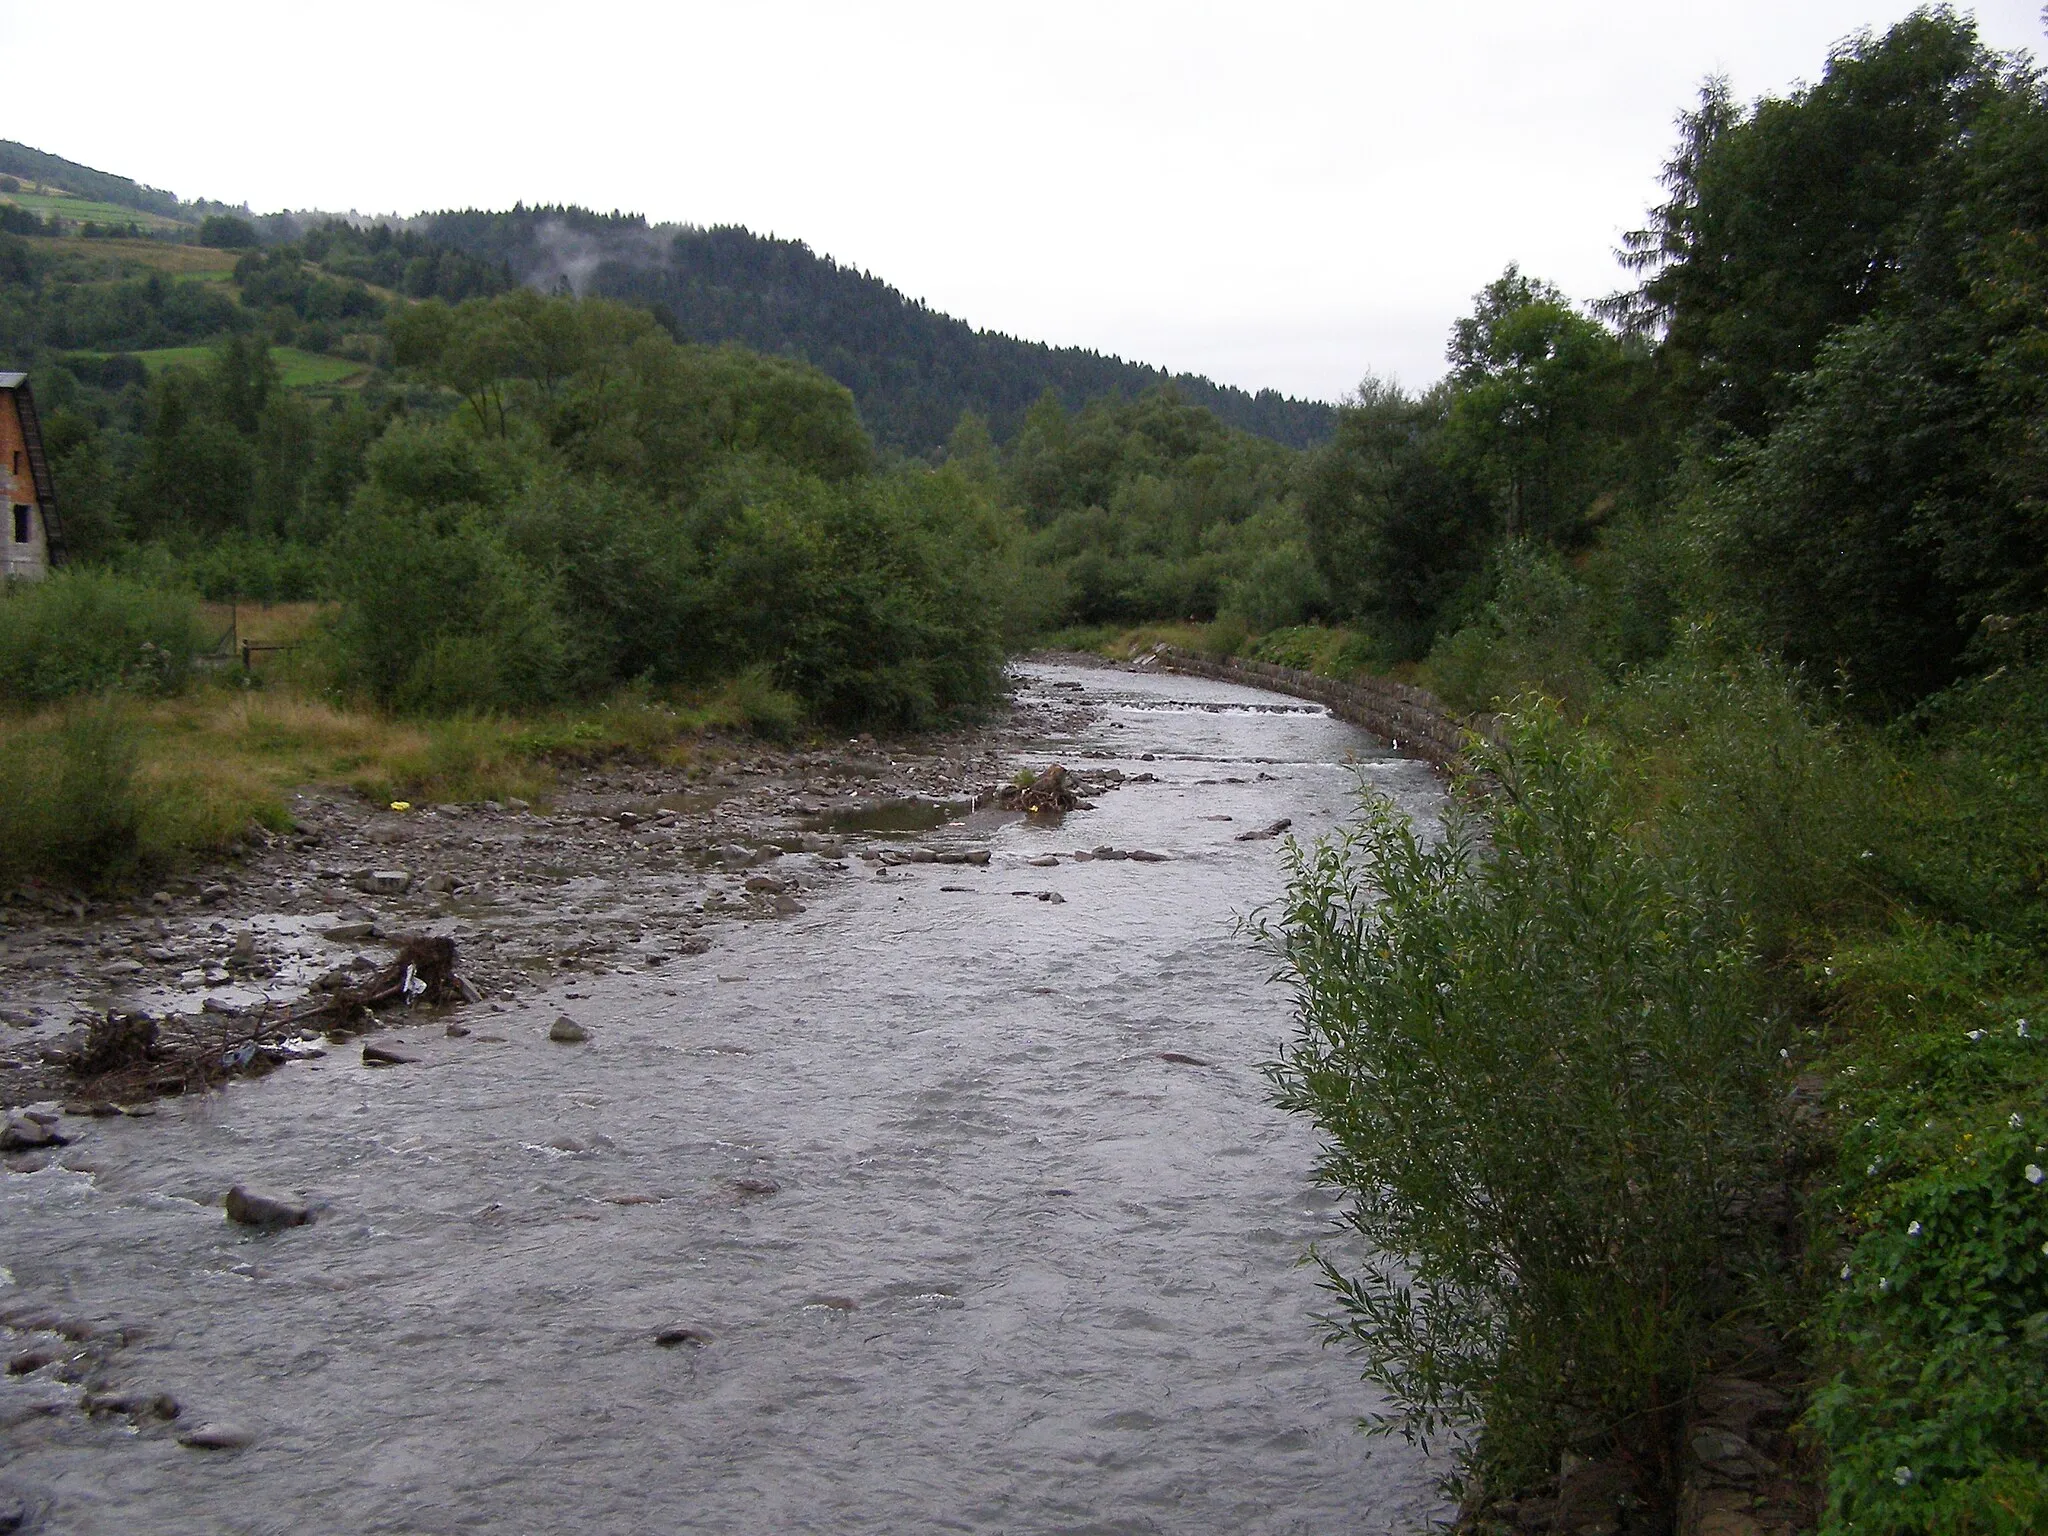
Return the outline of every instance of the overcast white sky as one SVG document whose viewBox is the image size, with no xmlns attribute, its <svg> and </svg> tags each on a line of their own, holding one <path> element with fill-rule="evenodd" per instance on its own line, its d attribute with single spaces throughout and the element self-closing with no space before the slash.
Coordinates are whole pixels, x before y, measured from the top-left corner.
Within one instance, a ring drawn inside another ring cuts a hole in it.
<svg viewBox="0 0 2048 1536">
<path fill-rule="evenodd" d="M 279 0 L 0 0 L 0 47 L 11 66 L 0 135 L 171 190 L 254 206 L 395 211 L 562 201 L 794 236 L 977 325 L 1313 397 L 1338 398 L 1370 370 L 1421 386 L 1441 373 L 1444 334 L 1475 291 L 1512 259 L 1584 300 L 1621 285 L 1612 250 L 1652 198 L 1674 115 L 1718 71 L 1746 98 L 1817 76 L 1831 42 L 1906 14 L 1903 0 L 1520 0 L 1213 3 L 667 3 L 627 0 L 279 4 Z M 1997 0 L 1974 9 L 1990 43 L 2042 51 L 2040 0 Z"/>
</svg>

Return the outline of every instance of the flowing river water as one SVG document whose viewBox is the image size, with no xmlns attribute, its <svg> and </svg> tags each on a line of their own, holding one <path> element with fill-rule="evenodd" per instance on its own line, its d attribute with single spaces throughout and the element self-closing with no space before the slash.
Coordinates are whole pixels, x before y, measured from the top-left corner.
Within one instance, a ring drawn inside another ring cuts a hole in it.
<svg viewBox="0 0 2048 1536">
<path fill-rule="evenodd" d="M 78 1390 L 39 1370 L 0 1380 L 0 1503 L 45 1532 L 1370 1532 L 1414 1529 L 1442 1509 L 1423 1453 L 1352 1427 L 1376 1402 L 1349 1359 L 1316 1343 L 1314 1274 L 1296 1261 L 1330 1227 L 1331 1199 L 1311 1183 L 1312 1130 L 1274 1110 L 1258 1068 L 1289 1031 L 1288 997 L 1231 922 L 1280 891 L 1279 843 L 1236 837 L 1285 816 L 1310 837 L 1341 821 L 1360 773 L 1427 818 L 1441 797 L 1430 771 L 1310 704 L 1197 678 L 1030 664 L 1023 689 L 1096 707 L 1043 756 L 1149 775 L 1058 823 L 983 812 L 888 844 L 990 848 L 990 865 L 863 866 L 790 921 L 736 925 L 679 976 L 578 978 L 450 1040 L 435 1027 L 380 1036 L 420 1061 L 378 1070 L 341 1051 L 136 1120 L 98 1121 L 42 1171 L 0 1175 L 0 1312 L 91 1326 L 105 1385 L 176 1397 L 179 1426 L 76 1412 Z M 219 1199 L 235 1181 L 310 1195 L 315 1223 L 264 1235 L 225 1223 Z M 185 1448 L 174 1431 L 201 1421 L 239 1426 L 254 1443 L 224 1452 Z M 547 1026 L 565 1007 L 590 1028 L 589 1044 L 551 1044 Z M 1164 853 L 1166 862 L 1067 858 L 1097 844 Z"/>
</svg>

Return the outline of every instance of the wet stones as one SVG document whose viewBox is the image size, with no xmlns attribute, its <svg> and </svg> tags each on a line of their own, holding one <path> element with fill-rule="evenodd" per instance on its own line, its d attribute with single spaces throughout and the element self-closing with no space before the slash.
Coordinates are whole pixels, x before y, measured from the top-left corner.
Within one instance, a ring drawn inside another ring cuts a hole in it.
<svg viewBox="0 0 2048 1536">
<path fill-rule="evenodd" d="M 223 1451 L 247 1448 L 255 1443 L 255 1435 L 245 1427 L 224 1423 L 207 1423 L 181 1433 L 177 1437 L 178 1443 L 191 1449 L 211 1451 Z"/>
<path fill-rule="evenodd" d="M 138 1422 L 153 1419 L 167 1422 L 178 1419 L 182 1406 L 168 1393 L 127 1392 L 123 1393 L 86 1393 L 81 1400 L 80 1407 L 90 1416 L 122 1416 Z"/>
<path fill-rule="evenodd" d="M 365 1066 L 396 1066 L 417 1064 L 418 1058 L 388 1047 L 366 1043 L 362 1046 L 362 1061 Z"/>
<path fill-rule="evenodd" d="M 758 1198 L 770 1196 L 780 1193 L 781 1187 L 778 1181 L 771 1178 L 759 1176 L 743 1176 L 731 1180 L 731 1187 L 741 1198 Z"/>
<path fill-rule="evenodd" d="M 359 872 L 352 882 L 357 889 L 367 894 L 394 896 L 404 894 L 410 889 L 413 879 L 411 872 L 401 869 L 373 869 Z"/>
<path fill-rule="evenodd" d="M 1291 818 L 1281 818 L 1264 827 L 1237 834 L 1234 840 L 1244 842 L 1276 838 L 1288 830 L 1292 824 Z"/>
<path fill-rule="evenodd" d="M 1177 1051 L 1166 1051 L 1159 1053 L 1159 1060 L 1169 1064 L 1183 1065 L 1209 1069 L 1213 1063 L 1193 1055 Z"/>
<path fill-rule="evenodd" d="M 550 1026 L 547 1036 L 552 1042 L 563 1044 L 578 1044 L 587 1042 L 590 1036 L 586 1029 L 566 1013 L 558 1016 Z"/>
<path fill-rule="evenodd" d="M 236 1183 L 223 1200 L 228 1221 L 262 1230 L 276 1230 L 310 1223 L 313 1215 L 307 1205 L 284 1196 L 249 1189 Z"/>
<path fill-rule="evenodd" d="M 654 1342 L 659 1348 L 672 1349 L 687 1347 L 692 1349 L 705 1347 L 713 1341 L 713 1335 L 708 1331 L 697 1327 L 684 1326 L 662 1329 L 655 1334 Z"/>
<path fill-rule="evenodd" d="M 30 1110 L 9 1111 L 0 1127 L 0 1152 L 30 1151 L 67 1145 L 70 1140 L 57 1129 L 57 1115 Z"/>
</svg>

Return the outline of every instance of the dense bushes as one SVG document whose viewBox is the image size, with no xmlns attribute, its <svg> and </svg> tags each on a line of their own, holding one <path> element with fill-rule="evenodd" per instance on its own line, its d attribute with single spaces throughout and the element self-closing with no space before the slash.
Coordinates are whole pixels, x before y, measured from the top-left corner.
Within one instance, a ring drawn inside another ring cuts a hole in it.
<svg viewBox="0 0 2048 1536">
<path fill-rule="evenodd" d="M 201 641 L 198 611 L 191 597 L 112 575 L 84 570 L 61 570 L 42 582 L 0 583 L 0 704 L 31 705 L 84 693 L 115 689 L 146 694 L 164 694 L 183 686 Z"/>
<path fill-rule="evenodd" d="M 1470 811 L 1453 799 L 1440 840 L 1419 831 L 1390 801 L 1368 796 L 1358 823 L 1337 838 L 1290 854 L 1290 891 L 1266 933 L 1295 989 L 1301 1031 L 1273 1070 L 1284 1107 L 1311 1115 L 1327 1137 L 1321 1173 L 1349 1199 L 1345 1220 L 1372 1256 L 1352 1272 L 1325 1261 L 1325 1281 L 1344 1311 L 1330 1326 L 1397 1403 L 1384 1427 L 1424 1433 L 1484 1422 L 1477 1458 L 1502 1487 L 1528 1486 L 1554 1468 L 1559 1450 L 1619 1452 L 1660 1467 L 1705 1327 L 1729 1301 L 1725 1270 L 1738 1204 L 1768 1158 L 1767 1088 L 1779 1040 L 1738 903 L 1682 846 L 1640 822 L 1616 765 L 1541 706 L 1512 721 L 1509 746 L 1476 762 L 1500 787 Z"/>
</svg>

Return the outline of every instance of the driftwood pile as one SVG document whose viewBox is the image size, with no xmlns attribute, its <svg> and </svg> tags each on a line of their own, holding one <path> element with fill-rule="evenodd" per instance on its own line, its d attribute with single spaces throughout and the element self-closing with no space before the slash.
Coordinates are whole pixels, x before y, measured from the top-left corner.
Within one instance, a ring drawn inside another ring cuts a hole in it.
<svg viewBox="0 0 2048 1536">
<path fill-rule="evenodd" d="M 263 1010 L 241 1015 L 207 1016 L 171 1039 L 147 1013 L 112 1012 L 92 1022 L 64 1064 L 80 1095 L 92 1101 L 126 1101 L 208 1087 L 238 1073 L 261 1073 L 305 1051 L 295 1050 L 289 1038 L 306 1025 L 319 1028 L 333 1041 L 372 1026 L 376 1010 L 419 1003 L 438 1005 L 480 1001 L 480 993 L 456 971 L 457 945 L 446 936 L 403 939 L 394 958 L 359 985 L 341 988 L 275 1016 Z M 206 1027 L 217 1016 L 218 1027 Z"/>
<path fill-rule="evenodd" d="M 1042 771 L 1027 785 L 1008 785 L 1000 792 L 998 803 L 1001 809 L 1038 814 L 1060 814 L 1079 808 L 1082 802 L 1071 774 L 1064 766 L 1055 764 Z"/>
</svg>

